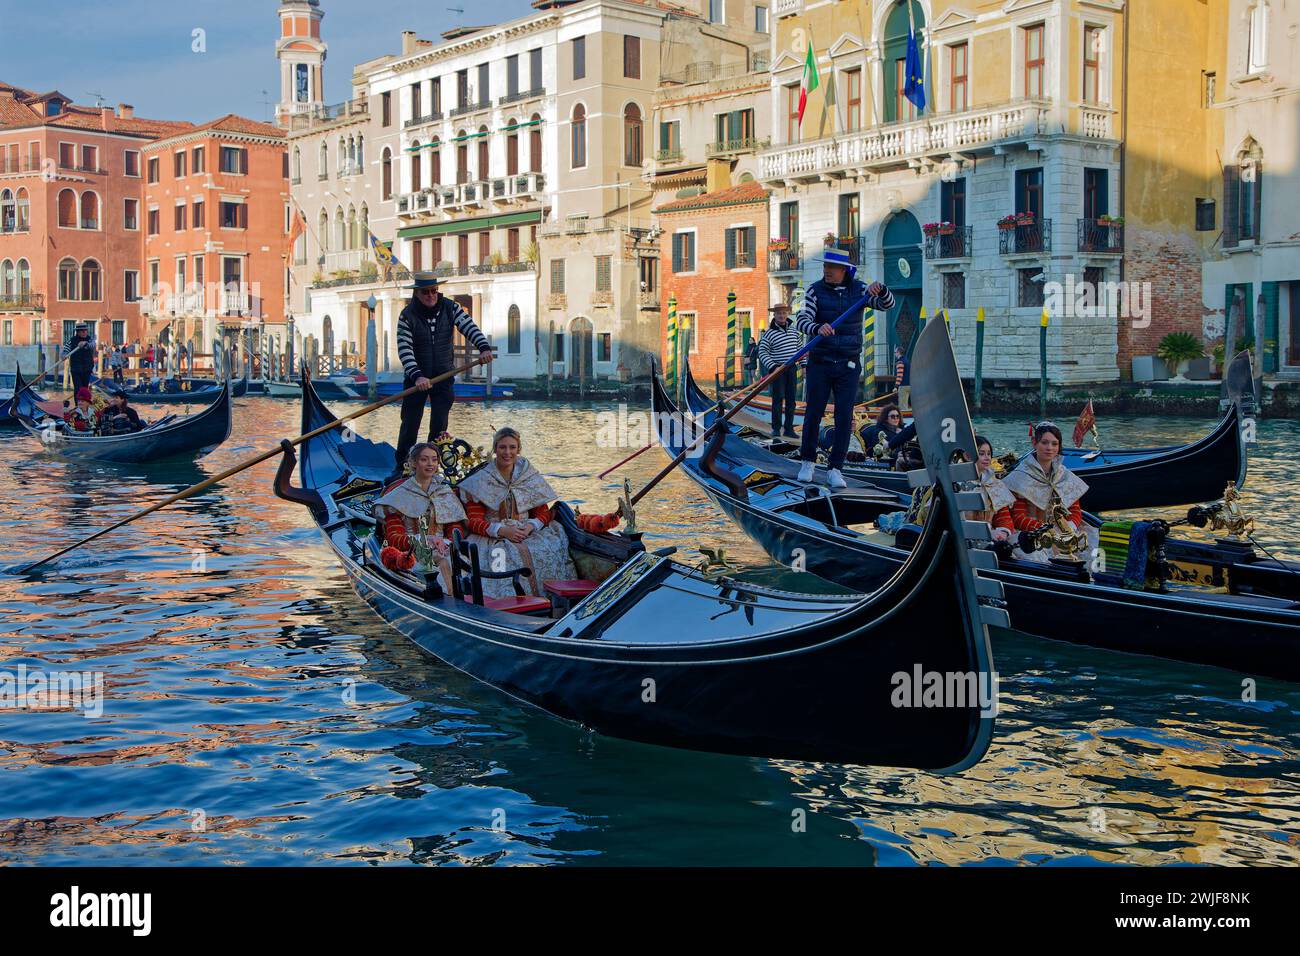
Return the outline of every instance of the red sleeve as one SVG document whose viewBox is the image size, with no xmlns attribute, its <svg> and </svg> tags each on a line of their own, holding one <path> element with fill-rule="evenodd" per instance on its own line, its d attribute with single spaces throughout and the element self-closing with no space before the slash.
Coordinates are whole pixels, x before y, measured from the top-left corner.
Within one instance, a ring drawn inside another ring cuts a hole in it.
<svg viewBox="0 0 1300 956">
<path fill-rule="evenodd" d="M 459 529 L 463 538 L 467 535 L 467 529 L 464 521 L 457 521 L 443 525 L 442 533 L 444 538 L 451 540 L 453 531 Z"/>
<path fill-rule="evenodd" d="M 1070 508 L 1068 513 L 1068 517 L 1071 523 L 1078 529 L 1082 529 L 1084 522 L 1080 502 L 1076 501 Z"/>
<path fill-rule="evenodd" d="M 618 525 L 620 519 L 617 513 L 604 514 L 606 515 L 588 514 L 580 514 L 576 516 L 577 525 L 582 530 L 594 533 L 603 533 L 611 530 Z"/>
<path fill-rule="evenodd" d="M 401 551 L 412 550 L 402 515 L 396 512 L 391 512 L 385 517 L 384 528 L 385 540 L 387 544 Z"/>
<path fill-rule="evenodd" d="M 1010 531 L 1016 531 L 1010 507 L 1003 507 L 994 513 L 991 522 L 992 526 L 996 528 L 1003 528 Z"/>
<path fill-rule="evenodd" d="M 487 512 L 485 505 L 480 502 L 469 500 L 464 505 L 467 516 L 466 525 L 470 533 L 487 537 L 489 525 L 486 516 Z"/>
<path fill-rule="evenodd" d="M 1029 504 L 1025 499 L 1017 498 L 1011 509 L 1011 515 L 1013 530 L 1022 531 L 1033 531 L 1042 526 L 1042 522 L 1031 516 L 1029 510 Z"/>
<path fill-rule="evenodd" d="M 544 527 L 550 523 L 553 517 L 550 505 L 544 504 L 531 509 L 529 513 L 529 518 L 535 518 L 541 521 Z"/>
</svg>

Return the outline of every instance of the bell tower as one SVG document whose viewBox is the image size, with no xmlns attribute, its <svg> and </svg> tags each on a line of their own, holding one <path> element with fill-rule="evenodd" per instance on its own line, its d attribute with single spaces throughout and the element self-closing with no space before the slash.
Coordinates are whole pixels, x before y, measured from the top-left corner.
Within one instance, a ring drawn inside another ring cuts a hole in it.
<svg viewBox="0 0 1300 956">
<path fill-rule="evenodd" d="M 276 123 L 282 127 L 289 126 L 289 117 L 296 114 L 314 114 L 324 105 L 323 69 L 327 48 L 320 35 L 320 26 L 323 14 L 318 0 L 282 0 L 279 6 L 280 34 L 275 48 L 280 68 L 280 98 L 276 111 Z"/>
</svg>

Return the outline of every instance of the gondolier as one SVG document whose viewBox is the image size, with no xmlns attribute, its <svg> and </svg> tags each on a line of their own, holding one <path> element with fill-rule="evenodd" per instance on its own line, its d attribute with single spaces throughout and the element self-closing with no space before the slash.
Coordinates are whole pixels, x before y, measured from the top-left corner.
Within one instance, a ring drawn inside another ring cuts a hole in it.
<svg viewBox="0 0 1300 956">
<path fill-rule="evenodd" d="M 459 304 L 440 295 L 437 277 L 429 272 L 412 274 L 412 299 L 399 316 L 397 327 L 398 355 L 405 373 L 403 387 L 419 386 L 428 395 L 417 393 L 403 399 L 395 466 L 399 470 L 405 465 L 409 451 L 417 441 L 426 400 L 431 409 L 428 440 L 432 441 L 447 430 L 449 414 L 454 401 L 454 384 L 450 378 L 432 386 L 430 379 L 453 368 L 453 328 L 458 329 L 483 358 L 491 359 L 491 348 L 488 339 Z"/>
<path fill-rule="evenodd" d="M 89 386 L 95 363 L 95 352 L 94 343 L 89 334 L 89 328 L 85 322 L 77 322 L 74 328 L 74 334 L 63 347 L 62 355 L 68 358 L 68 364 L 73 386 L 74 393 Z"/>
<path fill-rule="evenodd" d="M 758 356 L 762 374 L 767 374 L 791 360 L 803 345 L 803 338 L 790 324 L 789 306 L 783 303 L 771 307 L 772 323 L 763 333 L 758 344 Z M 793 366 L 771 381 L 771 431 L 774 438 L 780 437 L 793 443 L 798 441 L 794 434 L 794 412 L 796 397 L 796 370 Z"/>
<path fill-rule="evenodd" d="M 828 401 L 834 398 L 834 432 L 828 464 L 827 480 L 831 487 L 844 488 L 846 483 L 841 473 L 853 427 L 853 412 L 862 371 L 863 311 L 859 308 L 833 329 L 831 325 L 854 303 L 867 296 L 867 307 L 884 313 L 894 306 L 894 296 L 883 283 L 875 282 L 869 286 L 856 278 L 856 269 L 848 252 L 829 246 L 822 257 L 824 276 L 809 287 L 797 317 L 796 328 L 807 337 L 822 336 L 827 340 L 820 342 L 809 352 L 806 376 L 805 413 L 800 454 L 803 463 L 798 475 L 798 481 L 809 482 L 813 479 L 820 426 Z"/>
</svg>

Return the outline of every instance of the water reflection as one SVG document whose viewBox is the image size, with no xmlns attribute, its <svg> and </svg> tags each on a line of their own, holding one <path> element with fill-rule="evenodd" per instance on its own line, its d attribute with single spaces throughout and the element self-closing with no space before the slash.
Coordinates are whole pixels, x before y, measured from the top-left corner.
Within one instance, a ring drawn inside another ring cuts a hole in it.
<svg viewBox="0 0 1300 956">
<path fill-rule="evenodd" d="M 1006 635 L 996 643 L 1003 707 L 990 757 L 960 778 L 672 751 L 605 738 L 534 712 L 427 657 L 387 628 L 354 594 L 302 510 L 273 498 L 270 462 L 67 556 L 39 580 L 0 575 L 0 666 L 100 670 L 108 684 L 104 717 L 90 720 L 74 712 L 0 712 L 0 860 L 48 864 L 254 863 L 637 864 L 986 864 L 1088 860 L 1110 862 L 1297 863 L 1300 808 L 1296 688 L 1260 681 L 1256 703 L 1244 704 L 1239 675 Z M 17 439 L 0 444 L 0 520 L 8 562 L 31 561 L 296 433 L 297 406 L 251 397 L 237 403 L 235 432 L 228 444 L 194 466 L 161 470 L 77 465 L 36 457 Z M 460 432 L 480 443 L 504 423 L 523 431 L 526 452 L 564 495 L 591 511 L 611 510 L 625 473 L 636 487 L 662 468 L 663 455 L 649 451 L 603 482 L 594 476 L 635 449 L 596 447 L 596 407 L 514 404 L 457 407 Z M 772 583 L 786 579 L 683 478 L 674 475 L 643 503 L 638 518 L 657 546 L 677 544 L 688 561 L 718 545 Z M 1291 554 L 1300 514 L 1293 505 L 1295 424 L 1265 421 L 1252 462 L 1248 501 L 1265 544 Z M 1204 433 L 1209 421 L 1125 418 L 1102 422 L 1103 435 L 1114 444 L 1173 443 Z M 1000 450 L 1024 438 L 1022 421 L 981 422 Z M 392 440 L 397 412 L 386 410 L 358 425 L 360 433 Z"/>
</svg>

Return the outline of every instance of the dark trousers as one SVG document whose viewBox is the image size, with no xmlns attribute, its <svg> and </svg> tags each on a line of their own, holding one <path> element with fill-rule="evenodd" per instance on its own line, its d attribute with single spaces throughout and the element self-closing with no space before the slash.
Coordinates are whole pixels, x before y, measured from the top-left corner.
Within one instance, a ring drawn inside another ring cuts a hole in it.
<svg viewBox="0 0 1300 956">
<path fill-rule="evenodd" d="M 401 424 L 396 452 L 396 467 L 400 470 L 405 463 L 411 448 L 417 443 L 425 404 L 430 405 L 430 421 L 427 441 L 431 441 L 447 430 L 450 411 L 454 402 L 453 380 L 448 379 L 435 385 L 427 392 L 418 392 L 403 399 L 401 407 Z M 414 383 L 406 380 L 404 387 L 408 388 Z"/>
<path fill-rule="evenodd" d="M 792 367 L 773 379 L 770 387 L 772 432 L 774 436 L 782 434 L 792 434 L 793 430 L 796 386 L 796 369 Z"/>
<path fill-rule="evenodd" d="M 856 361 L 850 368 L 849 361 L 809 361 L 805 375 L 805 394 L 806 412 L 802 430 L 801 457 L 802 461 L 815 461 L 821 423 L 829 398 L 834 397 L 834 436 L 828 463 L 829 468 L 840 469 L 844 464 L 853 424 L 853 409 L 857 399 L 861 368 Z"/>
<path fill-rule="evenodd" d="M 123 367 L 117 366 L 112 369 L 112 377 L 114 382 L 120 383 L 124 381 Z"/>
<path fill-rule="evenodd" d="M 74 392 L 83 387 L 89 387 L 92 371 L 89 369 L 75 369 L 70 369 L 70 376 L 72 383 Z"/>
</svg>

